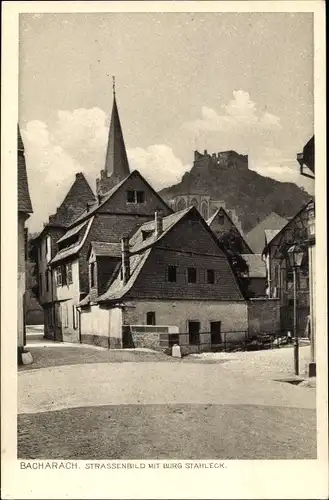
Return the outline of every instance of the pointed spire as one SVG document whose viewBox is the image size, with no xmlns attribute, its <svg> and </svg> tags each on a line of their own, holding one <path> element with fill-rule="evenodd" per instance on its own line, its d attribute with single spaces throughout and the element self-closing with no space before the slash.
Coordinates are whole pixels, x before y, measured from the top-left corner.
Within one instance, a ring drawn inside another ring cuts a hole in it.
<svg viewBox="0 0 329 500">
<path fill-rule="evenodd" d="M 111 176 L 115 177 L 118 182 L 130 174 L 130 171 L 122 131 L 116 100 L 115 77 L 113 77 L 113 105 L 109 133 L 105 167 L 107 177 Z"/>
</svg>

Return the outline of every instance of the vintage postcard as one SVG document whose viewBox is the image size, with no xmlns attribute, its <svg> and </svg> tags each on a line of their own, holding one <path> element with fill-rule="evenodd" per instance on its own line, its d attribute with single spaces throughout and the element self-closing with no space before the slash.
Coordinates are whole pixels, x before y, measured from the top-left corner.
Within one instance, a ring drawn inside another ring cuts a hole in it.
<svg viewBox="0 0 329 500">
<path fill-rule="evenodd" d="M 223 2 L 18 2 L 3 2 L 2 161 L 2 458 L 3 499 L 101 499 L 153 498 L 173 499 L 323 499 L 328 497 L 326 193 L 324 5 L 323 1 Z"/>
</svg>

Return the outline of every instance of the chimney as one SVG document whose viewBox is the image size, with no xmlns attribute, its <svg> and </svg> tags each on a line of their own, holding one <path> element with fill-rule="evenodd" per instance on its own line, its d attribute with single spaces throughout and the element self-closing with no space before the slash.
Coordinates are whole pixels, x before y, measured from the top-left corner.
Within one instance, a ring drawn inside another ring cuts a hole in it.
<svg viewBox="0 0 329 500">
<path fill-rule="evenodd" d="M 155 235 L 157 239 L 163 232 L 163 218 L 162 214 L 160 210 L 156 210 L 155 213 Z"/>
<path fill-rule="evenodd" d="M 204 150 L 204 155 L 207 155 L 208 154 L 207 150 Z"/>
<path fill-rule="evenodd" d="M 99 206 L 102 202 L 102 195 L 98 194 L 97 197 Z"/>
<path fill-rule="evenodd" d="M 129 248 L 129 238 L 127 237 L 123 237 L 121 241 L 122 257 L 122 274 L 123 284 L 127 283 L 130 277 L 130 269 Z"/>
<path fill-rule="evenodd" d="M 88 213 L 91 205 L 88 201 L 86 204 L 86 210 Z"/>
</svg>

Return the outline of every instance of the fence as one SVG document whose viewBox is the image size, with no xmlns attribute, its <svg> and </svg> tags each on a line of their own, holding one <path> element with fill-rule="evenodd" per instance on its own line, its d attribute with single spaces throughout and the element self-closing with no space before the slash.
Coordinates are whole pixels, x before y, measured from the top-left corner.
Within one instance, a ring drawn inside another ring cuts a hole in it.
<svg viewBox="0 0 329 500">
<path fill-rule="evenodd" d="M 230 352 L 247 351 L 262 350 L 278 348 L 282 346 L 291 346 L 294 340 L 283 337 L 276 333 L 270 334 L 266 334 L 255 336 L 249 336 L 248 332 L 243 332 L 221 332 L 220 337 L 220 341 L 212 340 L 212 336 L 211 332 L 203 332 L 199 334 L 199 338 L 191 342 L 190 339 L 191 337 L 189 333 L 180 333 L 172 336 L 169 343 L 168 347 L 172 347 L 174 344 L 178 344 L 182 349 L 182 354 L 208 352 Z"/>
</svg>

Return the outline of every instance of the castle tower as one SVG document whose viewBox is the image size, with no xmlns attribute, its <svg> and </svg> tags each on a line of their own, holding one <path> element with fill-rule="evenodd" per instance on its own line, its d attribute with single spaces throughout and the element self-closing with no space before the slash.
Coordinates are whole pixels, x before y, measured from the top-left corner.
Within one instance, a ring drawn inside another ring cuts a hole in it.
<svg viewBox="0 0 329 500">
<path fill-rule="evenodd" d="M 115 82 L 113 76 L 113 102 L 111 118 L 106 155 L 105 162 L 105 168 L 101 172 L 100 179 L 96 179 L 96 186 L 97 194 L 104 194 L 122 180 L 127 177 L 130 173 L 129 165 L 121 126 L 116 99 Z"/>
</svg>

